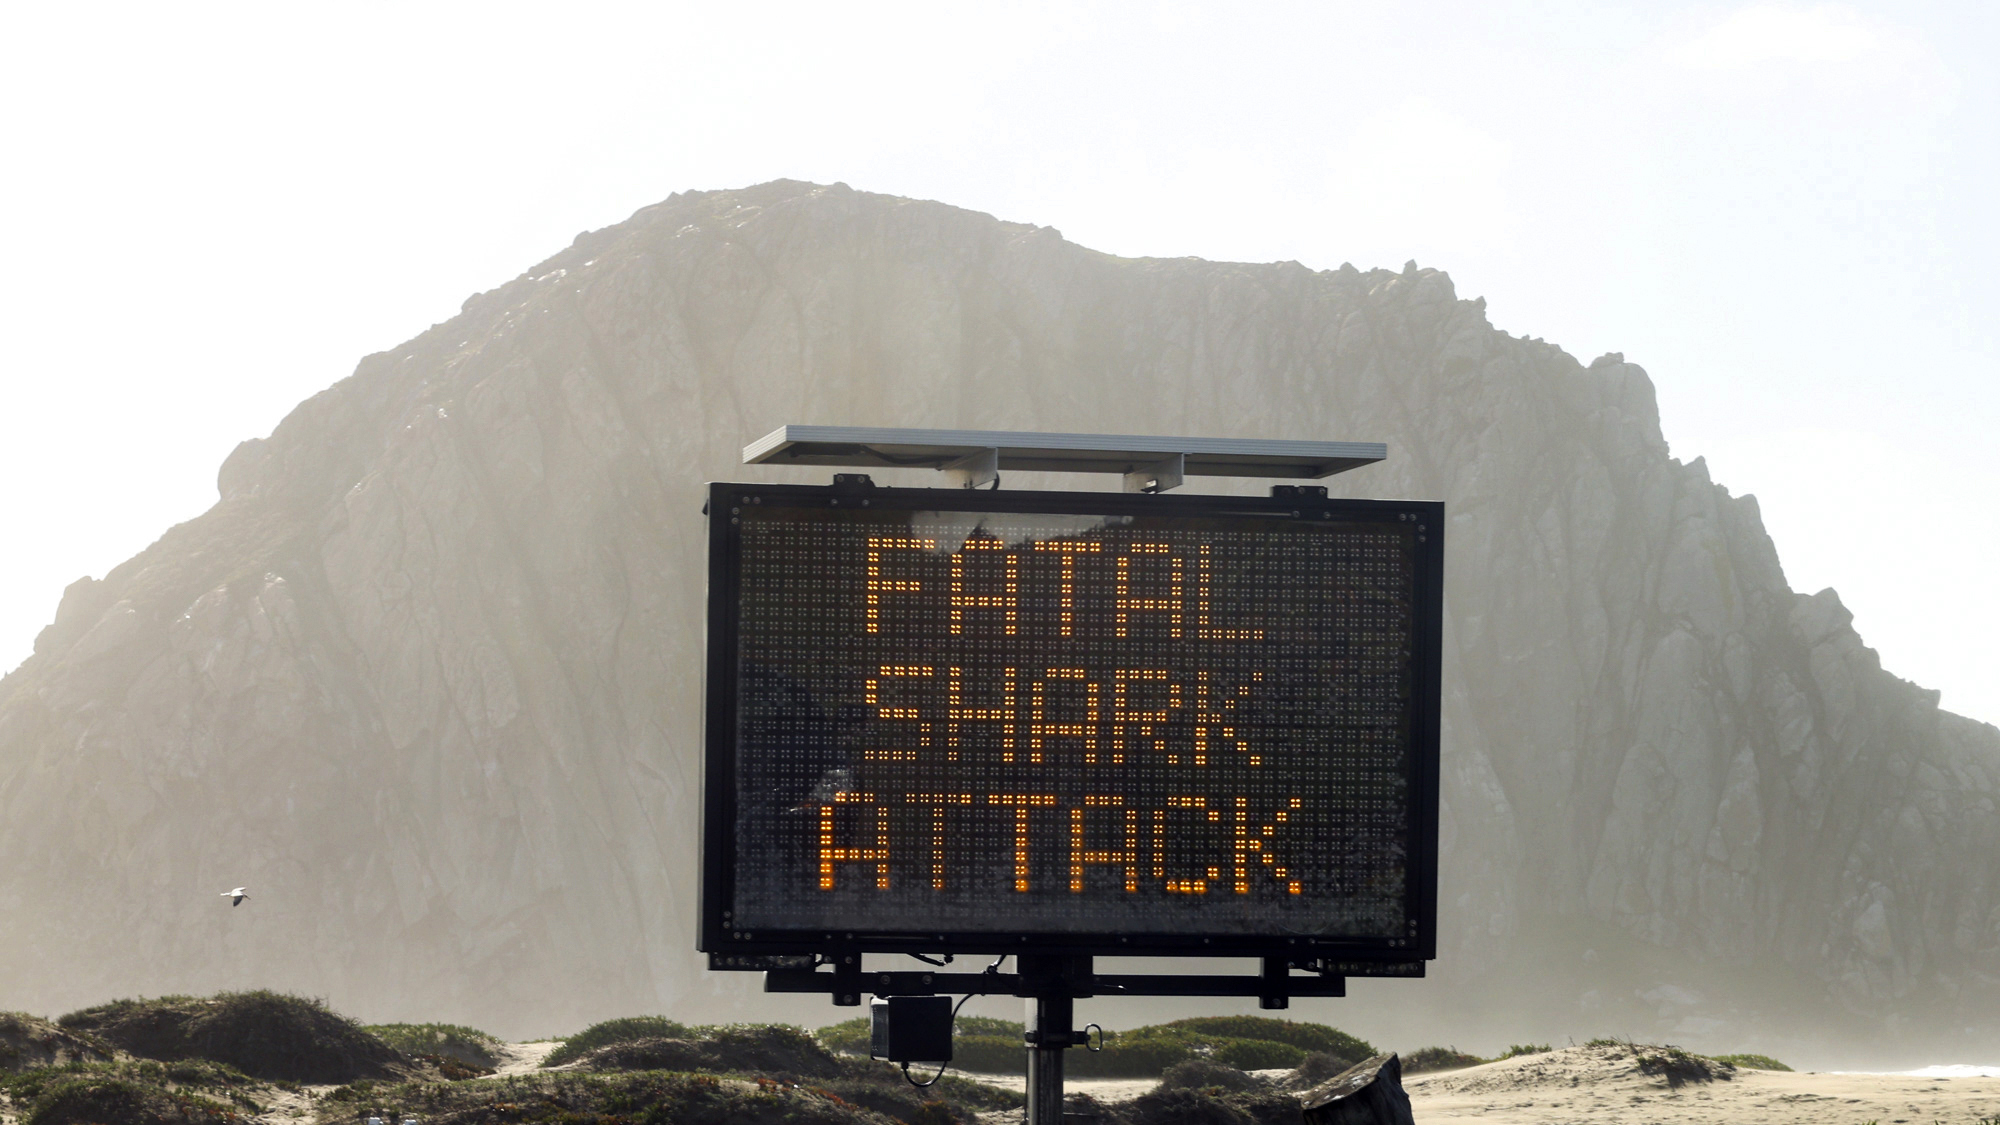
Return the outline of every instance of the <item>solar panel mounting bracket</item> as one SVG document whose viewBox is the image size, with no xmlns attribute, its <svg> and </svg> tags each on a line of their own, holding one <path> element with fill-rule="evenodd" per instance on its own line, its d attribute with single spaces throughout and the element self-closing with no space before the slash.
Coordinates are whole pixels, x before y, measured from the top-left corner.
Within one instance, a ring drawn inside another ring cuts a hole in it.
<svg viewBox="0 0 2000 1125">
<path fill-rule="evenodd" d="M 1185 472 L 1185 454 L 1177 453 L 1158 461 L 1137 466 L 1124 473 L 1125 491 L 1139 493 L 1159 493 L 1178 487 L 1183 483 Z"/>
<path fill-rule="evenodd" d="M 973 489 L 989 485 L 997 490 L 1000 482 L 999 465 L 1000 449 L 993 447 L 986 447 L 969 453 L 940 468 L 952 474 L 952 480 L 962 488 Z"/>
</svg>

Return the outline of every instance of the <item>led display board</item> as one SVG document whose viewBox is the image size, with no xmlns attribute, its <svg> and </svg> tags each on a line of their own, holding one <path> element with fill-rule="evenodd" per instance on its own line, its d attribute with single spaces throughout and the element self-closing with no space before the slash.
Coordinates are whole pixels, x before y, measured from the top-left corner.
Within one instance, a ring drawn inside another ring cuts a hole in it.
<svg viewBox="0 0 2000 1125">
<path fill-rule="evenodd" d="M 1080 953 L 1332 954 L 1409 960 L 1434 954 L 1442 505 L 1418 502 L 1329 500 L 1300 492 L 1268 498 L 713 484 L 711 491 L 701 947 L 708 952 L 785 953 L 837 947 L 918 952 L 1056 950 Z"/>
</svg>

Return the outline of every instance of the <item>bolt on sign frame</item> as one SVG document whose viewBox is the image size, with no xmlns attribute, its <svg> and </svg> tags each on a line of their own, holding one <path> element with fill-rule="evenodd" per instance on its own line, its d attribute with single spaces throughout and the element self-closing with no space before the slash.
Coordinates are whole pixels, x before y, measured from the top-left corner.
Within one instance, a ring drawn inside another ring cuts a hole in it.
<svg viewBox="0 0 2000 1125">
<path fill-rule="evenodd" d="M 1442 583 L 1442 504 L 1327 499 L 1316 489 L 1280 487 L 1272 497 L 887 489 L 852 478 L 837 486 L 711 485 L 709 623 L 700 946 L 716 966 L 799 972 L 864 952 L 1258 957 L 1343 975 L 1418 975 L 1435 950 L 1438 671 Z M 1237 995 L 1318 991 L 1247 977 Z"/>
</svg>

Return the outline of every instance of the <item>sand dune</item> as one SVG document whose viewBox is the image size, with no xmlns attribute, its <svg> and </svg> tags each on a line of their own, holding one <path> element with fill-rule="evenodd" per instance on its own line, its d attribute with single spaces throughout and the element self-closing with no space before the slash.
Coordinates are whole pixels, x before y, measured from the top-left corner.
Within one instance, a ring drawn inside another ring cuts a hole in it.
<svg viewBox="0 0 2000 1125">
<path fill-rule="evenodd" d="M 1477 1121 L 1499 1125 L 1588 1122 L 1594 1125 L 1695 1122 L 1766 1123 L 1812 1122 L 1816 1125 L 1864 1125 L 2000 1122 L 2000 1078 L 1778 1072 L 1742 1069 L 1711 1079 L 1674 1082 L 1641 1070 L 1639 1054 L 1622 1047 L 1579 1047 L 1501 1061 L 1463 1070 L 1413 1076 L 1405 1080 L 1417 1121 L 1427 1125 Z"/>
</svg>

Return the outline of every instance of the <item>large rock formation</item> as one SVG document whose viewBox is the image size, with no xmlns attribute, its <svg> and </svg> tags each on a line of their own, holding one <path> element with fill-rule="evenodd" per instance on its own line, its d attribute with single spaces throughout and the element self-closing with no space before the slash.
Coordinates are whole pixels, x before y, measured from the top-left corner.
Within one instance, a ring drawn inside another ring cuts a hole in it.
<svg viewBox="0 0 2000 1125">
<path fill-rule="evenodd" d="M 73 585 L 30 659 L 0 683 L 0 1006 L 58 1009 L 123 993 L 270 985 L 308 990 L 373 1018 L 456 1018 L 523 1035 L 644 1009 L 712 1015 L 749 981 L 703 975 L 692 949 L 705 479 L 807 479 L 737 464 L 740 445 L 786 421 L 1387 440 L 1389 462 L 1335 481 L 1336 491 L 1448 500 L 1443 907 L 1449 938 L 1427 996 L 1446 1015 L 1535 967 L 1519 1021 L 1656 1020 L 1686 1040 L 1779 1024 L 1773 1005 L 1796 1002 L 1908 1033 L 1988 1029 L 2000 986 L 2000 731 L 1939 711 L 1935 694 L 1886 675 L 1832 592 L 1792 593 L 1755 507 L 1668 454 L 1646 373 L 1614 354 L 1583 366 L 1553 345 L 1500 332 L 1438 272 L 1118 259 L 1066 242 L 1057 232 L 928 203 L 782 181 L 742 191 L 679 195 L 576 244 L 310 400 L 222 465 L 219 503 L 107 575 Z M 245 882 L 254 898 L 221 910 L 215 892 Z"/>
</svg>

